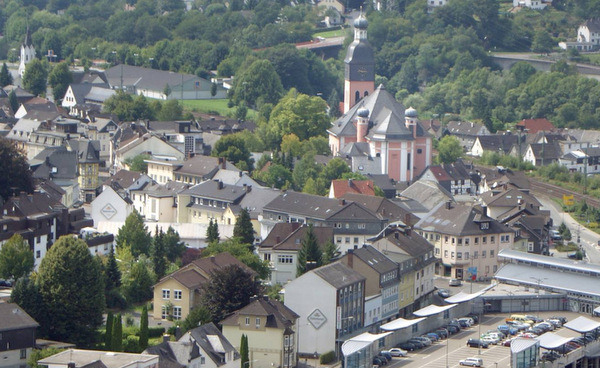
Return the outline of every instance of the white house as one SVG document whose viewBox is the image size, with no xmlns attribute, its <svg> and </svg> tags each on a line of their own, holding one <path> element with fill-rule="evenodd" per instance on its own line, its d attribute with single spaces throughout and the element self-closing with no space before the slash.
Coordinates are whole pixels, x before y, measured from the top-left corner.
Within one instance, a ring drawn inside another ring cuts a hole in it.
<svg viewBox="0 0 600 368">
<path fill-rule="evenodd" d="M 127 197 L 123 198 L 112 187 L 105 187 L 101 194 L 96 197 L 91 203 L 91 216 L 94 221 L 94 224 L 104 221 L 117 222 L 125 222 L 127 216 L 133 212 L 133 205 L 131 200 Z"/>
<path fill-rule="evenodd" d="M 93 364 L 99 366 L 107 368 L 158 368 L 159 364 L 159 356 L 157 355 L 102 351 L 75 349 L 69 349 L 38 361 L 38 364 L 51 368 L 82 368 Z"/>
<path fill-rule="evenodd" d="M 526 7 L 531 9 L 538 10 L 544 9 L 547 5 L 544 1 L 540 0 L 513 0 L 513 7 Z"/>
</svg>

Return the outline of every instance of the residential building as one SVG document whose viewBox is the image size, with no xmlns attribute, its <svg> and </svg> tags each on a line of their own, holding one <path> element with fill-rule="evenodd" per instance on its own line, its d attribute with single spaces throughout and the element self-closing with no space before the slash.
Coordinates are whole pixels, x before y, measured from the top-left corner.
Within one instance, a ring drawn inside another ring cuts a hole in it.
<svg viewBox="0 0 600 368">
<path fill-rule="evenodd" d="M 449 121 L 443 128 L 443 135 L 450 135 L 457 138 L 462 147 L 465 152 L 470 150 L 474 143 L 477 137 L 489 135 L 491 134 L 485 125 L 477 123 L 472 122 L 456 121 Z"/>
<path fill-rule="evenodd" d="M 281 191 L 276 188 L 267 188 L 246 184 L 242 184 L 241 187 L 245 189 L 250 194 L 243 197 L 238 205 L 231 205 L 227 207 L 223 215 L 225 223 L 234 224 L 242 209 L 246 209 L 249 213 L 251 222 L 256 233 L 258 239 L 263 239 L 268 235 L 262 233 L 261 225 L 259 219 L 262 215 L 264 206 L 266 205 L 280 195 Z M 215 174 L 215 178 L 220 176 Z M 220 173 L 225 170 L 219 170 Z M 236 184 L 237 188 L 241 186 Z"/>
<path fill-rule="evenodd" d="M 30 167 L 33 172 L 33 178 L 39 181 L 46 183 L 51 182 L 63 191 L 60 201 L 66 207 L 70 207 L 80 200 L 80 195 L 78 175 L 78 163 L 77 152 L 69 151 L 64 147 L 52 147 L 45 149 L 31 160 L 29 160 Z"/>
<path fill-rule="evenodd" d="M 432 13 L 435 9 L 436 8 L 444 6 L 448 3 L 449 0 L 427 0 L 427 9 L 428 13 Z"/>
<path fill-rule="evenodd" d="M 566 167 L 571 172 L 578 172 L 585 175 L 600 173 L 600 147 L 587 147 L 574 150 L 560 157 L 559 162 L 560 165 Z"/>
<path fill-rule="evenodd" d="M 367 300 L 374 296 L 381 296 L 376 300 L 380 301 L 369 308 L 365 305 L 364 326 L 379 326 L 383 322 L 388 322 L 398 314 L 399 298 L 399 282 L 398 265 L 372 246 L 364 245 L 363 246 L 348 250 L 344 256 L 340 258 L 340 262 L 364 276 L 366 278 L 365 285 L 365 296 Z"/>
<path fill-rule="evenodd" d="M 596 49 L 600 47 L 600 18 L 593 18 L 585 21 L 578 27 L 577 34 L 577 43 L 581 44 L 583 51 L 590 51 Z"/>
<path fill-rule="evenodd" d="M 124 223 L 127 217 L 134 211 L 133 202 L 126 193 L 118 191 L 109 186 L 104 188 L 104 189 L 91 203 L 91 216 L 96 226 L 101 222 L 108 221 L 113 222 Z"/>
<path fill-rule="evenodd" d="M 0 367 L 5 368 L 19 368 L 26 367 L 32 352 L 36 344 L 36 329 L 40 325 L 20 307 L 14 303 L 0 303 L 0 314 L 3 318 L 0 318 Z"/>
<path fill-rule="evenodd" d="M 433 281 L 434 277 L 436 260 L 433 245 L 415 231 L 411 227 L 396 223 L 390 225 L 374 238 L 370 239 L 373 247 L 378 250 L 397 265 L 398 273 L 398 314 L 405 319 L 414 311 L 431 304 L 431 296 L 434 289 Z"/>
<path fill-rule="evenodd" d="M 198 184 L 211 179 L 221 170 L 234 171 L 237 175 L 240 171 L 231 163 L 222 158 L 213 157 L 201 155 L 195 155 L 184 161 L 172 160 L 167 160 L 154 158 L 145 161 L 148 165 L 148 175 L 153 179 L 160 184 L 165 184 L 169 181 L 172 180 L 193 185 Z"/>
<path fill-rule="evenodd" d="M 58 109 L 58 108 L 53 102 L 41 97 L 34 97 L 22 103 L 15 113 L 15 118 L 19 119 L 24 118 L 34 120 L 50 122 L 61 117 L 64 113 Z"/>
<path fill-rule="evenodd" d="M 262 234 L 268 234 L 275 225 L 280 222 L 298 222 L 308 224 L 312 223 L 315 227 L 324 226 L 333 227 L 335 236 L 335 242 L 342 253 L 356 245 L 361 245 L 365 243 L 367 238 L 380 232 L 387 223 L 387 219 L 381 217 L 357 203 L 339 199 L 333 199 L 291 191 L 287 191 L 282 193 L 272 201 L 263 207 L 263 213 L 260 220 Z"/>
<path fill-rule="evenodd" d="M 79 368 L 88 367 L 92 365 L 105 368 L 159 368 L 159 358 L 157 355 L 116 352 L 74 349 L 68 349 L 46 358 L 38 360 L 38 364 L 50 368 Z"/>
<path fill-rule="evenodd" d="M 16 147 L 27 153 L 27 144 L 29 140 L 30 135 L 34 132 L 38 130 L 42 124 L 42 121 L 38 121 L 29 119 L 19 119 L 6 136 L 9 139 L 14 142 Z M 27 154 L 28 159 L 35 157 L 35 155 L 31 155 Z"/>
<path fill-rule="evenodd" d="M 419 217 L 422 217 L 440 203 L 454 200 L 454 196 L 437 181 L 419 179 L 410 185 L 410 186 L 400 193 L 400 199 L 402 204 L 409 207 L 412 213 Z"/>
<path fill-rule="evenodd" d="M 217 92 L 214 97 L 211 93 L 211 89 L 212 83 L 205 79 L 189 74 L 174 73 L 167 70 L 161 70 L 141 67 L 123 64 L 118 64 L 104 71 L 111 89 L 122 90 L 135 95 L 142 95 L 149 98 L 164 100 L 173 99 L 210 99 L 214 98 L 219 99 L 226 98 L 226 91 L 222 85 L 217 87 Z M 165 86 L 169 86 L 171 93 L 165 95 Z"/>
<path fill-rule="evenodd" d="M 149 183 L 142 188 L 129 191 L 134 207 L 147 221 L 155 221 L 167 223 L 172 223 L 177 222 L 178 194 L 190 188 L 188 184 L 171 181 L 163 185 L 153 183 Z"/>
<path fill-rule="evenodd" d="M 298 325 L 298 354 L 322 354 L 332 351 L 338 352 L 344 340 L 359 333 L 364 325 L 365 277 L 340 262 L 335 262 L 308 272 L 287 284 L 285 288 L 285 305 L 299 315 L 301 321 L 309 321 Z"/>
<path fill-rule="evenodd" d="M 236 223 L 230 218 L 225 218 L 224 214 L 228 207 L 234 205 L 238 205 L 244 196 L 251 191 L 251 187 L 241 187 L 223 184 L 223 182 L 211 180 L 193 186 L 188 189 L 178 193 L 177 222 L 182 223 L 186 222 L 208 224 L 211 220 L 215 221 L 219 224 L 224 224 L 231 225 Z"/>
<path fill-rule="evenodd" d="M 482 157 L 485 152 L 502 155 L 509 154 L 515 145 L 518 145 L 520 140 L 524 141 L 526 140 L 518 135 L 506 134 L 497 134 L 493 135 L 489 135 L 477 136 L 471 146 L 466 149 L 471 156 Z"/>
<path fill-rule="evenodd" d="M 508 187 L 505 189 L 502 187 L 497 189 L 491 190 L 481 194 L 479 200 L 486 210 L 485 215 L 489 216 L 495 219 L 499 219 L 514 209 L 530 208 L 537 213 L 542 205 L 533 195 L 513 187 Z"/>
<path fill-rule="evenodd" d="M 73 139 L 68 141 L 68 144 L 71 150 L 77 153 L 78 161 L 78 177 L 82 200 L 88 203 L 92 202 L 96 196 L 98 188 L 100 187 L 99 176 L 101 161 L 99 155 L 100 148 L 98 141 L 93 141 L 84 138 L 82 139 Z"/>
<path fill-rule="evenodd" d="M 242 335 L 246 335 L 248 339 L 249 360 L 253 361 L 252 368 L 269 368 L 273 367 L 292 368 L 297 366 L 298 333 L 299 315 L 282 303 L 266 296 L 254 298 L 247 306 L 232 313 L 220 323 L 224 335 L 228 340 L 236 342 L 235 348 L 239 350 Z"/>
<path fill-rule="evenodd" d="M 185 319 L 191 310 L 200 303 L 201 293 L 201 287 L 205 282 L 209 280 L 213 271 L 233 265 L 241 267 L 247 271 L 251 277 L 255 277 L 256 273 L 251 269 L 231 255 L 225 252 L 209 257 L 196 260 L 174 272 L 164 277 L 154 285 L 154 308 L 153 317 L 158 320 L 171 318 L 175 320 Z"/>
<path fill-rule="evenodd" d="M 306 236 L 308 229 L 308 225 L 297 223 L 277 223 L 265 240 L 261 242 L 257 249 L 260 258 L 266 261 L 269 261 L 271 272 L 269 280 L 271 284 L 280 284 L 284 285 L 288 282 L 295 279 L 297 274 L 298 260 L 298 253 L 302 247 L 302 243 Z M 333 228 L 329 227 L 313 227 L 313 231 L 316 237 L 319 246 L 322 250 L 327 242 L 334 242 L 334 235 Z"/>
<path fill-rule="evenodd" d="M 484 193 L 491 190 L 500 190 L 500 188 L 504 188 L 513 187 L 527 193 L 530 191 L 531 186 L 528 177 L 521 171 L 513 171 L 498 165 L 495 169 L 478 168 L 478 172 L 481 178 L 480 185 L 480 193 Z"/>
<path fill-rule="evenodd" d="M 113 154 L 113 149 L 112 140 L 116 131 L 118 128 L 118 124 L 113 117 L 109 116 L 106 117 L 102 116 L 95 116 L 93 115 L 89 117 L 90 121 L 84 126 L 87 130 L 87 135 L 90 140 L 97 141 L 99 142 L 99 156 L 101 160 L 105 162 L 108 167 L 112 166 Z"/>
<path fill-rule="evenodd" d="M 524 7 L 536 10 L 541 10 L 545 8 L 548 4 L 545 1 L 541 0 L 513 0 L 513 7 L 519 7 L 524 8 Z M 551 4 L 551 0 L 547 2 Z"/>
<path fill-rule="evenodd" d="M 240 355 L 233 347 L 231 343 L 226 339 L 216 325 L 211 322 L 199 326 L 187 332 L 176 341 L 164 341 L 160 344 L 153 346 L 147 348 L 143 353 L 157 355 L 159 356 L 159 368 L 198 368 L 202 367 L 211 368 L 238 368 L 240 363 Z"/>
<path fill-rule="evenodd" d="M 509 217 L 502 223 L 512 228 L 515 234 L 514 243 L 512 249 L 530 253 L 545 255 L 550 255 L 550 247 L 551 241 L 550 234 L 550 230 L 552 226 L 552 221 L 548 210 L 548 214 L 541 213 L 537 215 L 527 214 L 527 209 L 521 209 L 517 215 Z"/>
<path fill-rule="evenodd" d="M 344 115 L 334 122 L 328 131 L 330 147 L 333 155 L 339 155 L 358 160 L 364 163 L 352 163 L 352 167 L 363 174 L 385 174 L 397 181 L 411 181 L 417 176 L 431 163 L 432 153 L 432 141 L 419 122 L 416 110 L 411 108 L 407 109 L 394 98 L 382 85 L 375 89 L 375 61 L 372 48 L 367 39 L 368 22 L 362 13 L 354 22 L 354 40 L 348 48 L 345 60 Z M 367 162 L 372 159 L 374 164 Z"/>
<path fill-rule="evenodd" d="M 105 101 L 117 93 L 112 88 L 99 77 L 96 82 L 74 83 L 70 84 L 62 101 L 61 106 L 69 111 L 69 115 L 76 117 L 82 118 L 91 111 L 100 112 Z"/>
<path fill-rule="evenodd" d="M 479 176 L 470 168 L 465 165 L 462 160 L 458 160 L 455 162 L 450 164 L 432 165 L 427 168 L 421 175 L 418 180 L 434 181 L 439 183 L 445 190 L 454 195 L 476 195 L 478 192 Z"/>
<path fill-rule="evenodd" d="M 448 202 L 441 203 L 420 220 L 415 226 L 416 231 L 435 246 L 435 257 L 439 259 L 440 263 L 436 265 L 436 274 L 459 279 L 465 279 L 474 278 L 488 281 L 495 273 L 498 267 L 497 254 L 502 249 L 509 249 L 513 246 L 514 234 L 512 230 L 486 214 L 488 210 L 484 207 L 477 208 L 469 204 Z"/>
<path fill-rule="evenodd" d="M 347 193 L 363 194 L 364 195 L 375 196 L 375 190 L 374 186 L 373 181 L 369 180 L 337 179 L 336 180 L 332 180 L 329 192 L 329 198 L 341 198 Z"/>
<path fill-rule="evenodd" d="M 27 64 L 33 60 L 36 56 L 36 51 L 32 42 L 31 34 L 28 26 L 27 29 L 24 41 L 21 45 L 20 52 L 20 61 L 18 71 L 19 77 L 23 78 Z"/>
<path fill-rule="evenodd" d="M 419 219 L 419 217 L 415 216 L 409 209 L 403 206 L 401 202 L 393 201 L 383 197 L 350 193 L 346 193 L 342 198 L 348 201 L 351 201 L 357 203 L 381 217 L 387 219 L 391 222 L 401 221 L 408 225 L 415 224 Z"/>
<path fill-rule="evenodd" d="M 139 123 L 144 125 L 149 132 L 155 135 L 160 136 L 168 143 L 183 153 L 187 159 L 197 154 L 204 154 L 206 150 L 204 148 L 202 133 L 197 127 L 196 123 L 193 121 L 143 121 Z"/>
<path fill-rule="evenodd" d="M 127 161 L 141 154 L 149 154 L 155 158 L 159 158 L 167 160 L 184 160 L 184 153 L 160 138 L 149 133 L 139 134 L 133 136 L 126 139 L 119 139 L 118 142 L 114 143 L 116 148 L 115 152 L 114 167 L 113 169 L 116 173 L 119 169 L 128 168 Z M 115 136 L 116 140 L 124 135 Z"/>
<path fill-rule="evenodd" d="M 538 118 L 536 119 L 523 119 L 516 124 L 516 128 L 522 132 L 529 134 L 536 134 L 539 132 L 547 132 L 554 131 L 555 127 L 548 119 L 544 118 Z M 515 1 L 520 1 L 518 0 L 512 0 Z"/>
</svg>

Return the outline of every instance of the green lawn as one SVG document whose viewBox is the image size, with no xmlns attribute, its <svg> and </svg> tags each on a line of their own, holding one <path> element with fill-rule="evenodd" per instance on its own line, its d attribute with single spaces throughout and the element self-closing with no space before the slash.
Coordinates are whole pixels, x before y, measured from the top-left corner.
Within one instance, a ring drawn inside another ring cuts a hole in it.
<svg viewBox="0 0 600 368">
<path fill-rule="evenodd" d="M 328 30 L 314 33 L 312 38 L 319 37 L 328 38 L 344 36 L 346 35 L 347 29 L 335 29 L 333 30 Z"/>
<path fill-rule="evenodd" d="M 213 114 L 217 114 L 222 116 L 231 117 L 235 116 L 236 107 L 230 108 L 227 106 L 228 102 L 228 99 L 211 99 L 207 100 L 183 100 L 183 106 L 185 111 Z M 255 110 L 249 109 L 246 118 L 250 120 L 256 119 L 257 114 Z"/>
</svg>

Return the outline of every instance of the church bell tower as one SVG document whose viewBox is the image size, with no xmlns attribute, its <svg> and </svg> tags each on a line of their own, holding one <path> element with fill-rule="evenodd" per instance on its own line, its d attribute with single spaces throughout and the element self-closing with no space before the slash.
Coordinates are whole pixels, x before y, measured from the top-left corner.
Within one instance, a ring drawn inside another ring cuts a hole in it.
<svg viewBox="0 0 600 368">
<path fill-rule="evenodd" d="M 367 31 L 368 23 L 361 10 L 360 16 L 354 21 L 354 40 L 349 46 L 345 60 L 344 112 L 345 113 L 359 101 L 373 92 L 375 88 L 375 73 L 374 69 L 375 65 L 373 50 L 367 39 Z"/>
</svg>

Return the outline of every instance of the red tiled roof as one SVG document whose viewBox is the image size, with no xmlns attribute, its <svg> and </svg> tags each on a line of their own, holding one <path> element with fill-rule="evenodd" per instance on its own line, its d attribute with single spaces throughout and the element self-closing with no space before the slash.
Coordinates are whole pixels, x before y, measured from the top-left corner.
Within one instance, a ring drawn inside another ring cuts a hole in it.
<svg viewBox="0 0 600 368">
<path fill-rule="evenodd" d="M 434 166 L 430 166 L 429 169 L 435 177 L 438 182 L 447 181 L 451 181 L 453 180 L 451 176 L 449 175 L 448 174 L 444 168 L 438 165 Z"/>
<path fill-rule="evenodd" d="M 352 193 L 359 194 L 375 196 L 373 181 L 369 180 L 351 180 L 339 179 L 332 181 L 333 194 L 335 198 L 340 198 L 347 193 Z"/>
<path fill-rule="evenodd" d="M 518 123 L 517 122 L 517 127 L 522 127 L 528 130 L 528 133 L 532 134 L 536 134 L 540 131 L 551 131 L 555 129 L 554 125 L 548 120 L 544 118 L 537 119 L 524 119 Z"/>
</svg>

